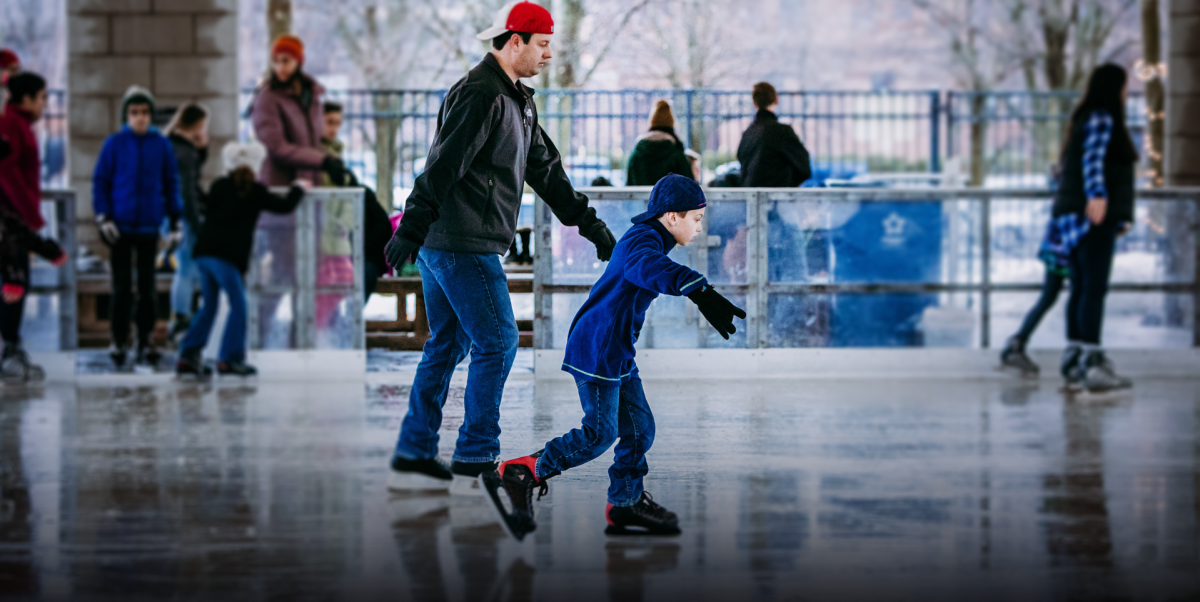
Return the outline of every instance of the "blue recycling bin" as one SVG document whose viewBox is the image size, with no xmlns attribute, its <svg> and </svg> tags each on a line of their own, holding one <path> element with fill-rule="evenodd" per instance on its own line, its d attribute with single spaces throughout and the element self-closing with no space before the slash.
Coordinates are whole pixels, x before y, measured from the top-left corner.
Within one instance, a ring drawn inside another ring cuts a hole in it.
<svg viewBox="0 0 1200 602">
<path fill-rule="evenodd" d="M 932 283 L 940 280 L 942 256 L 943 209 L 941 203 L 920 202 L 869 201 L 861 203 L 859 210 L 839 228 L 832 232 L 834 283 Z M 840 294 L 833 299 L 829 345 L 835 347 L 905 347 L 923 345 L 918 325 L 924 309 L 937 304 L 937 294 Z"/>
</svg>

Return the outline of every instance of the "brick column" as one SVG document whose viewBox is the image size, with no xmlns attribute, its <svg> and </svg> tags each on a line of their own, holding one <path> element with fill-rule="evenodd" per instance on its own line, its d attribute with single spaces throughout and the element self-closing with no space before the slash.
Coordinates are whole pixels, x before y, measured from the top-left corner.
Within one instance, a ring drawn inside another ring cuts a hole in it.
<svg viewBox="0 0 1200 602">
<path fill-rule="evenodd" d="M 1170 0 L 1168 23 L 1169 31 L 1168 70 L 1166 108 L 1165 173 L 1167 186 L 1200 186 L 1200 0 Z"/>
<path fill-rule="evenodd" d="M 120 127 L 120 100 L 128 86 L 137 84 L 150 89 L 161 107 L 177 106 L 186 101 L 200 101 L 210 108 L 210 159 L 205 169 L 210 178 L 220 172 L 220 150 L 225 143 L 237 137 L 237 55 L 238 51 L 237 0 L 67 0 L 69 66 L 68 71 L 71 185 L 78 195 L 79 241 L 104 254 L 92 224 L 91 179 L 95 161 L 105 137 Z"/>
</svg>

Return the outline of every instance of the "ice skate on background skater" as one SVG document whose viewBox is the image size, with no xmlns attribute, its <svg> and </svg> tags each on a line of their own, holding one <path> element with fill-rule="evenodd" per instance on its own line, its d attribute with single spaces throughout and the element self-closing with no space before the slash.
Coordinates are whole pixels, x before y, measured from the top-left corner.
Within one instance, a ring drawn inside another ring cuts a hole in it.
<svg viewBox="0 0 1200 602">
<path fill-rule="evenodd" d="M 654 442 L 655 424 L 636 366 L 634 345 L 650 304 L 660 294 L 687 296 L 725 339 L 736 330 L 732 318 L 745 318 L 746 313 L 716 292 L 703 275 L 670 259 L 667 254 L 676 244 L 687 246 L 700 233 L 706 203 L 703 191 L 694 180 L 673 174 L 660 179 L 649 196 L 649 211 L 632 218 L 634 224 L 618 242 L 611 261 L 577 314 L 570 330 L 562 369 L 575 377 L 585 417 L 581 426 L 547 443 L 541 451 L 502 463 L 497 471 L 481 474 L 479 478 L 506 531 L 519 541 L 536 529 L 533 507 L 535 490 L 539 499 L 548 493 L 548 480 L 561 472 L 596 459 L 616 442 L 614 462 L 609 472 L 608 506 L 605 515 L 608 534 L 679 535 L 678 517 L 655 502 L 643 489 L 643 480 L 649 469 L 645 455 Z"/>
</svg>

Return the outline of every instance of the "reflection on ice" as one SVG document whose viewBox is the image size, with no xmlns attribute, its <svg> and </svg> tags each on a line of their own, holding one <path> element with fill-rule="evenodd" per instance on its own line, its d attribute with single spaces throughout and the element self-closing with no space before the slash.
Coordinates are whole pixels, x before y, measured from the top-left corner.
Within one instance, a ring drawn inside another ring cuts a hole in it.
<svg viewBox="0 0 1200 602">
<path fill-rule="evenodd" d="M 879 384 L 813 382 L 645 383 L 659 426 L 646 487 L 680 516 L 683 535 L 670 539 L 604 537 L 604 499 L 610 455 L 553 479 L 549 496 L 537 503 L 539 530 L 521 544 L 507 538 L 480 498 L 390 494 L 384 490 L 386 467 L 408 394 L 406 382 L 370 386 L 261 383 L 255 386 L 176 385 L 5 390 L 0 393 L 0 580 L 5 595 L 73 598 L 555 600 L 840 599 L 890 597 L 955 600 L 966 590 L 981 599 L 1084 598 L 1098 596 L 1189 598 L 1200 594 L 1194 576 L 1200 561 L 1193 538 L 1200 519 L 1194 483 L 1200 476 L 1200 397 L 1193 381 L 1146 381 L 1125 399 L 1067 401 L 1048 385 L 950 382 Z M 501 421 L 504 455 L 526 453 L 578 423 L 580 412 L 573 385 L 513 380 L 506 390 Z M 463 417 L 461 389 L 455 388 L 445 408 L 445 431 L 456 430 Z"/>
</svg>

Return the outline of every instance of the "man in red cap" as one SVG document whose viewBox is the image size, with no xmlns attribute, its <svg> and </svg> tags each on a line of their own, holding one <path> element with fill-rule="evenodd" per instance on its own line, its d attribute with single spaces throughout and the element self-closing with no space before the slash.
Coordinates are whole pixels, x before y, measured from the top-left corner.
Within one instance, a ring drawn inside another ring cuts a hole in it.
<svg viewBox="0 0 1200 602">
<path fill-rule="evenodd" d="M 493 26 L 476 37 L 490 41 L 494 50 L 449 91 L 439 111 L 438 129 L 422 172 L 406 202 L 404 218 L 386 250 L 389 264 L 395 267 L 416 254 L 431 332 L 411 390 L 408 409 L 391 464 L 389 488 L 402 490 L 450 488 L 452 492 L 479 495 L 477 475 L 495 469 L 499 451 L 499 404 L 517 350 L 518 332 L 500 256 L 512 245 L 524 185 L 528 183 L 566 226 L 574 226 L 597 247 L 599 262 L 609 260 L 616 240 L 584 196 L 574 190 L 561 164 L 559 153 L 539 124 L 532 91 L 518 80 L 539 74 L 549 60 L 553 22 L 548 11 L 532 2 L 514 2 L 501 9 Z M 464 401 L 465 411 L 451 467 L 438 459 L 438 433 L 452 372 L 469 350 L 472 355 Z"/>
</svg>

